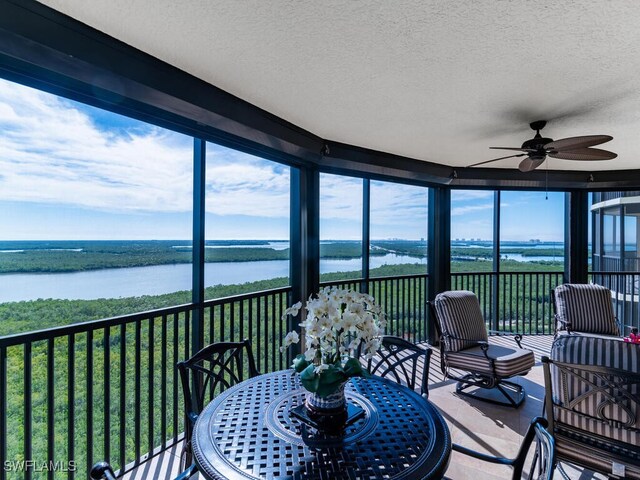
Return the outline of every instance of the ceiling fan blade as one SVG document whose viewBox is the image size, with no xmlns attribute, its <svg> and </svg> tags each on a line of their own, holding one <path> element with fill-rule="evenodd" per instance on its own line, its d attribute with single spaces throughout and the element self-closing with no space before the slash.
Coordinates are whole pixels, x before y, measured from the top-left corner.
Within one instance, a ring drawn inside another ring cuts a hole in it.
<svg viewBox="0 0 640 480">
<path fill-rule="evenodd" d="M 527 152 L 532 152 L 536 151 L 535 149 L 515 147 L 488 147 L 491 149 L 498 149 L 509 150 Z"/>
<path fill-rule="evenodd" d="M 502 157 L 497 158 L 481 162 L 476 163 L 468 166 L 468 168 L 477 166 L 493 162 L 500 160 L 517 157 L 525 156 L 528 154 L 524 153 L 521 153 L 523 154 L 519 154 Z"/>
<path fill-rule="evenodd" d="M 606 135 L 592 135 L 586 136 L 570 137 L 553 141 L 545 145 L 544 147 L 547 151 L 554 150 L 552 151 L 575 150 L 605 143 L 613 139 L 613 137 Z"/>
<path fill-rule="evenodd" d="M 578 149 L 565 150 L 554 153 L 548 153 L 549 156 L 555 158 L 569 160 L 576 160 L 580 161 L 587 160 L 609 160 L 617 157 L 617 154 L 606 150 L 591 148 L 576 148 Z"/>
<path fill-rule="evenodd" d="M 527 159 L 522 160 L 518 167 L 521 172 L 529 172 L 535 169 L 542 164 L 545 160 L 545 158 L 538 158 L 534 159 L 530 158 L 525 158 Z"/>
</svg>

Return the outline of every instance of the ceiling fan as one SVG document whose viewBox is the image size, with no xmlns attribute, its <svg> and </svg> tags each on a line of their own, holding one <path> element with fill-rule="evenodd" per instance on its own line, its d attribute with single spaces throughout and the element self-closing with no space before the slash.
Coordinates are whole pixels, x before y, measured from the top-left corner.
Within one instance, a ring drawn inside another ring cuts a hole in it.
<svg viewBox="0 0 640 480">
<path fill-rule="evenodd" d="M 492 149 L 515 150 L 523 153 L 493 159 L 469 165 L 469 168 L 508 158 L 527 157 L 520 162 L 518 167 L 521 172 L 528 172 L 534 170 L 544 162 L 547 156 L 560 159 L 582 161 L 607 160 L 616 158 L 617 154 L 609 151 L 590 147 L 610 141 L 613 137 L 606 135 L 595 135 L 572 137 L 556 140 L 542 137 L 540 133 L 547 123 L 544 119 L 530 123 L 530 127 L 537 133 L 533 138 L 524 142 L 521 147 L 488 147 Z"/>
</svg>

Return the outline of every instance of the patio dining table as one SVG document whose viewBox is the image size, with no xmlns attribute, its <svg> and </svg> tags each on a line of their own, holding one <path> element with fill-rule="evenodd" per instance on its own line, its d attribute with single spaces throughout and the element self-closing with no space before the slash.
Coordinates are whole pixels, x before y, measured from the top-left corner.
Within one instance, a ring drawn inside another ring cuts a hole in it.
<svg viewBox="0 0 640 480">
<path fill-rule="evenodd" d="M 303 403 L 306 393 L 293 369 L 265 374 L 245 381 L 221 393 L 200 414 L 194 429 L 192 443 L 195 461 L 202 475 L 209 480 L 264 479 L 317 479 L 330 480 L 353 479 L 363 480 L 384 479 L 441 479 L 448 465 L 451 449 L 450 433 L 442 416 L 430 402 L 408 388 L 378 377 L 352 379 L 347 385 L 345 392 L 348 402 L 362 409 L 365 414 L 348 425 L 342 437 L 323 436 L 291 414 L 291 409 Z"/>
</svg>

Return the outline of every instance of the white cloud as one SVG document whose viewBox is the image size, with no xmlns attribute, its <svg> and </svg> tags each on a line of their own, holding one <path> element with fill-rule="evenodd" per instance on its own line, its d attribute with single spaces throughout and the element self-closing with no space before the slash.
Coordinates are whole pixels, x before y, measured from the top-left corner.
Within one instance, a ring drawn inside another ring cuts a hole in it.
<svg viewBox="0 0 640 480">
<path fill-rule="evenodd" d="M 206 212 L 223 216 L 234 215 L 246 215 L 266 217 L 289 217 L 289 203 L 290 181 L 289 169 L 268 161 L 224 149 L 212 145 L 208 146 L 210 152 L 207 157 L 207 181 Z"/>
<path fill-rule="evenodd" d="M 175 212 L 189 211 L 192 207 L 192 164 L 191 142 L 185 137 L 156 127 L 136 128 L 124 133 L 118 129 L 107 130 L 96 122 L 82 109 L 72 102 L 6 81 L 0 80 L 0 187 L 0 200 L 59 204 L 118 212 L 152 211 Z"/>
<path fill-rule="evenodd" d="M 452 203 L 459 201 L 475 200 L 478 199 L 492 198 L 495 192 L 488 190 L 452 190 L 451 195 Z"/>
<path fill-rule="evenodd" d="M 362 218 L 362 179 L 328 174 L 321 174 L 320 179 L 320 216 L 322 220 L 345 220 L 356 222 L 361 226 Z"/>
<path fill-rule="evenodd" d="M 451 216 L 459 216 L 464 215 L 468 213 L 486 210 L 493 209 L 493 203 L 488 203 L 486 204 L 458 206 L 451 209 Z"/>
</svg>

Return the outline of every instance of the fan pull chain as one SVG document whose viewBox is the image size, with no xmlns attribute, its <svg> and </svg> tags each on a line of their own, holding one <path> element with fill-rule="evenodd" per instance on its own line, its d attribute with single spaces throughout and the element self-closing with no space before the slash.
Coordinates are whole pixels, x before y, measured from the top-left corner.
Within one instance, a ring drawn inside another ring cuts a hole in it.
<svg viewBox="0 0 640 480">
<path fill-rule="evenodd" d="M 547 157 L 545 164 L 545 200 L 548 200 L 548 165 L 549 161 Z"/>
</svg>

